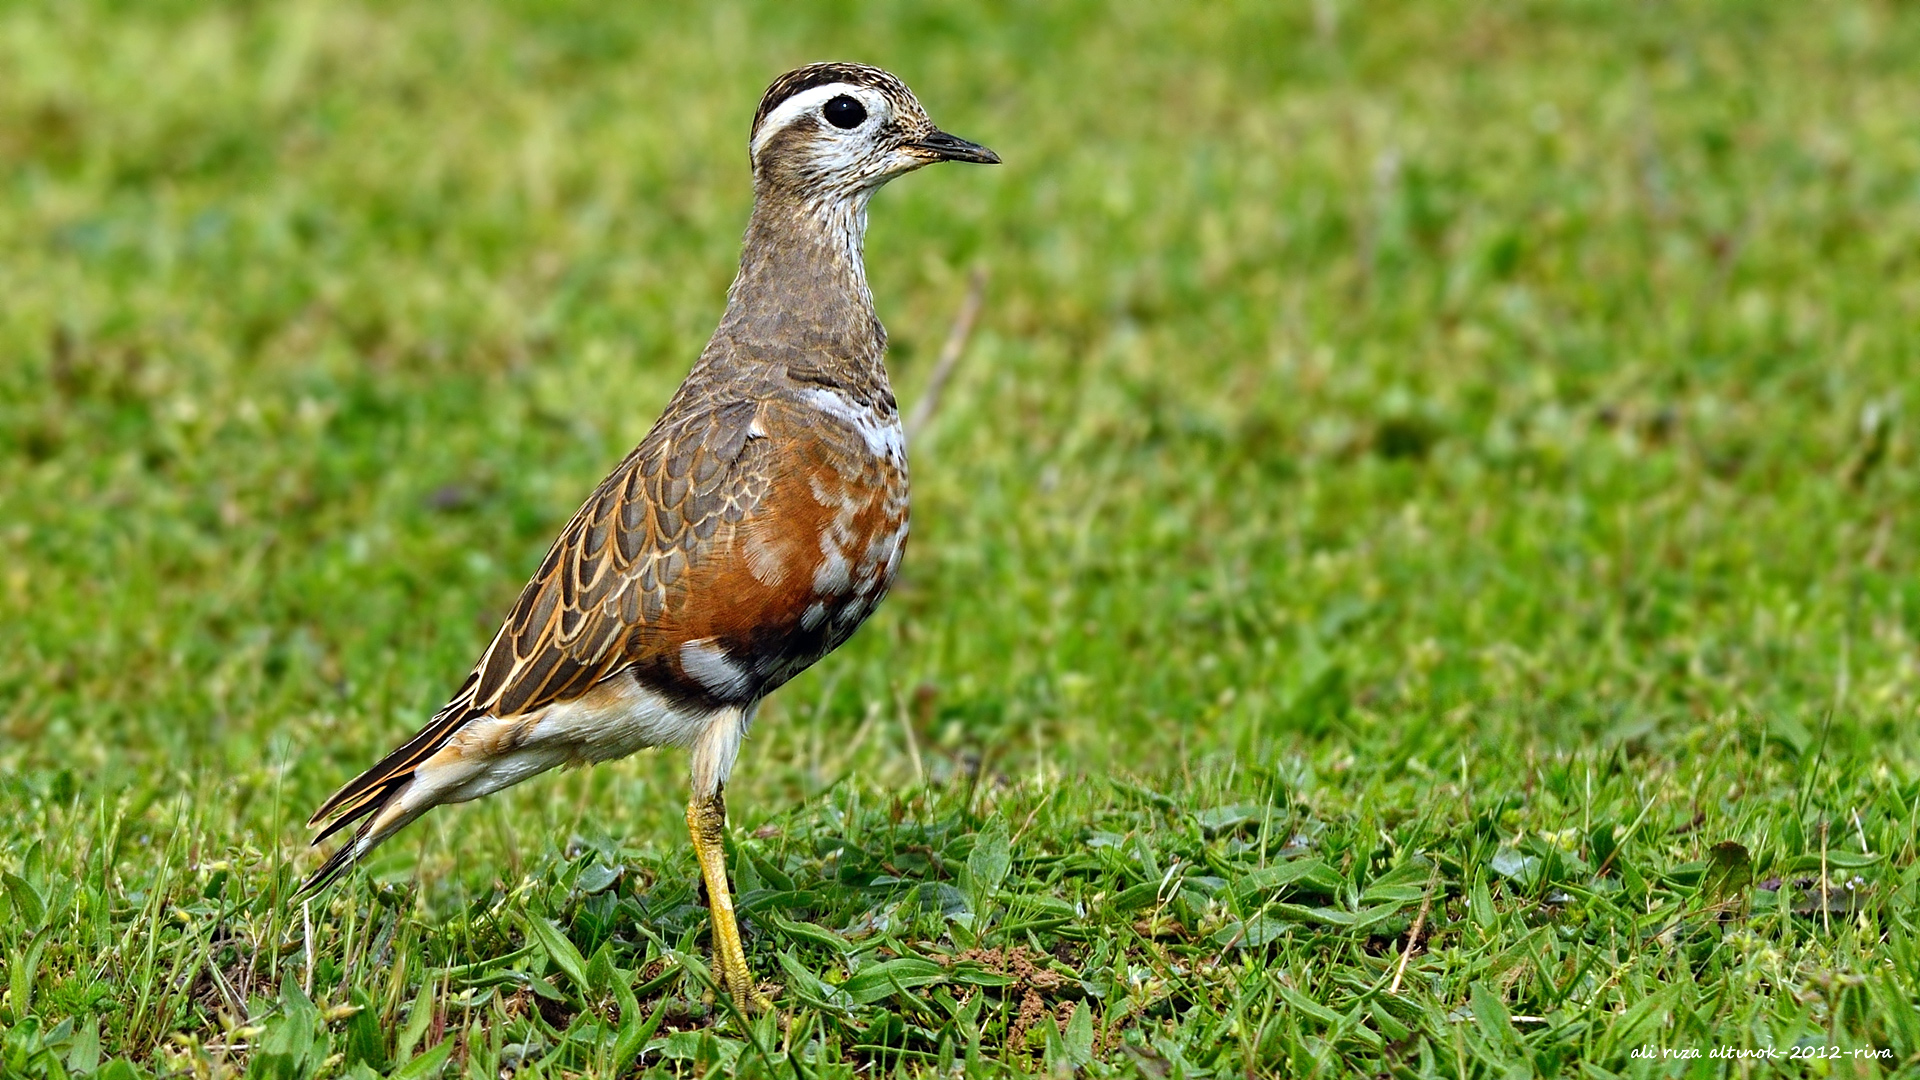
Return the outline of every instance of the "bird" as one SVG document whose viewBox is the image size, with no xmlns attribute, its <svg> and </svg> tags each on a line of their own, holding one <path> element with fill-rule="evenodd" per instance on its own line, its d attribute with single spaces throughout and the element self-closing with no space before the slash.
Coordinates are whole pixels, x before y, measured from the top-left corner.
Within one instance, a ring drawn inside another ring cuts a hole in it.
<svg viewBox="0 0 1920 1080">
<path fill-rule="evenodd" d="M 319 893 L 389 837 L 435 806 L 477 799 L 556 767 L 611 761 L 650 747 L 685 747 L 689 755 L 688 831 L 708 897 L 716 986 L 744 1013 L 772 1007 L 754 982 L 738 929 L 725 861 L 726 783 L 759 705 L 769 694 L 845 642 L 882 601 L 898 570 L 908 536 L 909 496 L 905 435 L 884 362 L 887 339 L 868 286 L 863 251 L 869 199 L 892 179 L 937 162 L 1001 163 L 992 150 L 939 129 L 900 77 L 864 63 L 830 62 L 802 66 L 776 77 L 760 99 L 748 136 L 754 198 L 739 261 L 717 329 L 647 435 L 596 487 L 557 537 L 464 683 L 418 732 L 325 800 L 309 820 L 315 847 L 350 826 L 353 830 L 305 881 L 299 895 Z"/>
</svg>

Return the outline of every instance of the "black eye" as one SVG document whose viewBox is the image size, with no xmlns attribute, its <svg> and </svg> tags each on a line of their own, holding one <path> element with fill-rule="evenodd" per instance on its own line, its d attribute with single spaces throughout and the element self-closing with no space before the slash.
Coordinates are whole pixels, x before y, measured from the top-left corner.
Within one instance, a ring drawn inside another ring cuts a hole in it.
<svg viewBox="0 0 1920 1080">
<path fill-rule="evenodd" d="M 850 96 L 842 95 L 833 98 L 827 102 L 823 109 L 823 116 L 835 127 L 848 130 L 858 127 L 867 118 L 867 112 L 862 104 Z"/>
</svg>

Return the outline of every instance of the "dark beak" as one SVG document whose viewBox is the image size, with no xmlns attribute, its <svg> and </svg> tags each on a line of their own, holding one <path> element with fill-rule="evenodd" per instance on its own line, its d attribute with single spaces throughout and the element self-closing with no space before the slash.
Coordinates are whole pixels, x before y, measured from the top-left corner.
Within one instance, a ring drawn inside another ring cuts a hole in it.
<svg viewBox="0 0 1920 1080">
<path fill-rule="evenodd" d="M 1002 159 L 994 152 L 983 146 L 936 129 L 930 133 L 909 143 L 910 147 L 927 153 L 939 160 L 956 161 L 986 164 L 1000 164 Z"/>
</svg>

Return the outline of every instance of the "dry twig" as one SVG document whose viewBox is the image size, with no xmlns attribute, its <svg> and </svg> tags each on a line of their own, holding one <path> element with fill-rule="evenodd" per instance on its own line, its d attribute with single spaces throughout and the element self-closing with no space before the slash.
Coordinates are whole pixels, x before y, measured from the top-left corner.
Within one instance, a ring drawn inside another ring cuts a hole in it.
<svg viewBox="0 0 1920 1080">
<path fill-rule="evenodd" d="M 1406 944 L 1389 991 L 1391 995 L 1398 995 L 1407 964 L 1418 942 L 1426 920 L 1430 912 L 1434 892 L 1439 880 L 1439 865 L 1436 860 L 1433 867 L 1422 906 L 1409 931 Z"/>
<path fill-rule="evenodd" d="M 976 268 L 970 276 L 968 291 L 951 327 L 925 391 L 904 423 L 904 434 L 910 442 L 931 418 L 938 406 L 943 391 L 964 351 L 984 301 L 986 274 L 983 268 Z"/>
</svg>

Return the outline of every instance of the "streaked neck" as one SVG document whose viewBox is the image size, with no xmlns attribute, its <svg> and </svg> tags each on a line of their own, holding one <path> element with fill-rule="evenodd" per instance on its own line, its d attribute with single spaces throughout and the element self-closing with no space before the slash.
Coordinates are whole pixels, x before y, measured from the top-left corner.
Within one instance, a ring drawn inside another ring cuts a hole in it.
<svg viewBox="0 0 1920 1080">
<path fill-rule="evenodd" d="M 875 314 L 864 268 L 863 249 L 868 193 L 831 200 L 801 200 L 779 192 L 760 192 L 746 232 L 738 273 L 729 291 L 727 311 L 714 338 L 773 357 L 805 353 L 878 362 L 886 340 Z"/>
</svg>

